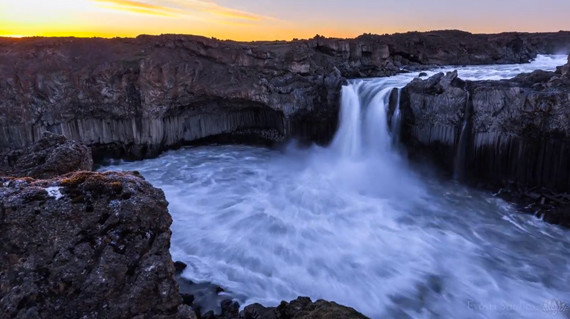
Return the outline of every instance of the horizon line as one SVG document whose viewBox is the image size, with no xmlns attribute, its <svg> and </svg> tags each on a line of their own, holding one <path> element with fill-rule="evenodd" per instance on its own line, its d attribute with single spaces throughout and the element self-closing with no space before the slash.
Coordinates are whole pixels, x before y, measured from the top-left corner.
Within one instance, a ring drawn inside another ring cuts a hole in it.
<svg viewBox="0 0 570 319">
<path fill-rule="evenodd" d="M 222 41 L 243 42 L 286 42 L 308 40 L 314 39 L 318 37 L 322 37 L 330 39 L 355 39 L 359 37 L 368 35 L 377 36 L 388 36 L 400 34 L 415 33 L 446 32 L 451 32 L 451 31 L 467 33 L 475 35 L 492 35 L 514 33 L 528 34 L 553 33 L 559 33 L 570 32 L 570 30 L 546 31 L 511 31 L 489 32 L 474 32 L 457 29 L 436 29 L 423 31 L 413 30 L 389 33 L 364 33 L 354 36 L 344 37 L 332 36 L 328 36 L 320 34 L 316 34 L 310 38 L 299 38 L 295 37 L 288 39 L 264 39 L 242 40 L 237 40 L 229 38 L 218 38 L 218 37 L 187 33 L 170 33 L 152 34 L 142 33 L 135 36 L 117 36 L 95 35 L 91 36 L 71 35 L 57 35 L 53 36 L 37 35 L 26 35 L 14 34 L 0 35 L 0 38 L 13 39 L 55 38 L 95 39 L 135 39 L 144 36 L 154 37 L 167 36 L 187 36 L 198 37 Z"/>
</svg>

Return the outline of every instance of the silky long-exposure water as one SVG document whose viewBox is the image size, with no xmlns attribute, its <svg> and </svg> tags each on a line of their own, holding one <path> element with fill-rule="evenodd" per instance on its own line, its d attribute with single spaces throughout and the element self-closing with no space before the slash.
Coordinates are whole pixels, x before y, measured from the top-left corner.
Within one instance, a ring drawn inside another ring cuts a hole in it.
<svg viewBox="0 0 570 319">
<path fill-rule="evenodd" d="M 214 146 L 192 147 L 168 152 L 155 159 L 106 166 L 103 170 L 138 170 L 155 186 L 163 189 L 170 204 L 169 209 L 173 217 L 171 251 L 174 259 L 189 264 L 184 276 L 194 281 L 213 282 L 236 294 L 243 305 L 256 302 L 272 305 L 301 296 L 331 300 L 352 307 L 373 318 L 565 318 L 569 314 L 563 305 L 570 303 L 570 231 L 545 223 L 533 216 L 519 213 L 505 202 L 486 193 L 469 189 L 451 181 L 442 181 L 426 173 L 413 170 L 392 146 L 392 138 L 388 130 L 385 106 L 390 89 L 403 86 L 418 74 L 404 74 L 389 78 L 353 81 L 343 88 L 340 126 L 331 147 L 300 149 L 293 147 L 277 150 L 246 146 Z M 459 68 L 459 76 L 465 79 L 501 79 L 535 69 L 551 70 L 565 62 L 566 56 L 540 56 L 534 63 L 523 65 L 484 66 Z"/>
</svg>

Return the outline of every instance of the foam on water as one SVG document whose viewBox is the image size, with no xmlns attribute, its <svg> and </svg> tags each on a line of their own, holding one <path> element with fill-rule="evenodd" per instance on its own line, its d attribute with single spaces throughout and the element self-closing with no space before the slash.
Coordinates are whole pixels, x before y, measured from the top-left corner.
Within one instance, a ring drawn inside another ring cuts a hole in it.
<svg viewBox="0 0 570 319">
<path fill-rule="evenodd" d="M 552 306 L 570 302 L 570 262 L 570 234 L 567 230 L 544 223 L 532 216 L 520 214 L 502 200 L 451 182 L 442 182 L 426 173 L 413 171 L 393 148 L 387 126 L 386 101 L 392 88 L 403 86 L 417 74 L 405 74 L 389 78 L 353 81 L 342 89 L 341 126 L 330 148 L 299 149 L 292 147 L 281 151 L 245 146 L 212 146 L 189 148 L 168 152 L 155 159 L 109 166 L 104 170 L 139 170 L 151 183 L 165 191 L 173 219 L 172 256 L 188 264 L 184 275 L 192 280 L 213 282 L 238 295 L 242 304 L 257 302 L 271 306 L 301 296 L 331 300 L 350 306 L 374 318 L 394 317 L 433 318 L 564 318 L 567 314 Z M 534 65 L 465 67 L 459 70 L 460 76 L 473 78 L 496 77 L 505 78 L 537 67 L 548 69 L 565 62 L 565 57 L 539 57 Z"/>
</svg>

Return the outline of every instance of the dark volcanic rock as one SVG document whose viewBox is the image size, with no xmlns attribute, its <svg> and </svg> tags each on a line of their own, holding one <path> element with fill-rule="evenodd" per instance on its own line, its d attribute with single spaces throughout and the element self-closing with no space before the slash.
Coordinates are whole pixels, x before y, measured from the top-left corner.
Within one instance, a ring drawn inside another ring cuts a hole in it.
<svg viewBox="0 0 570 319">
<path fill-rule="evenodd" d="M 29 177 L 42 179 L 51 178 L 68 173 L 76 171 L 90 171 L 93 167 L 93 161 L 90 148 L 77 142 L 71 141 L 63 136 L 45 132 L 43 137 L 31 146 L 23 149 L 0 153 L 0 176 L 25 177 Z"/>
<path fill-rule="evenodd" d="M 164 149 L 210 137 L 222 137 L 227 141 L 255 141 L 280 142 L 292 137 L 323 143 L 330 141 L 337 125 L 339 88 L 346 78 L 393 75 L 403 68 L 414 69 L 436 64 L 477 64 L 527 62 L 539 52 L 546 53 L 563 49 L 570 44 L 570 33 L 475 35 L 458 31 L 416 32 L 386 36 L 364 35 L 354 39 L 329 39 L 321 37 L 301 41 L 240 43 L 189 36 L 167 35 L 154 37 L 142 36 L 135 39 L 90 39 L 54 38 L 0 39 L 0 150 L 24 147 L 38 140 L 45 129 L 91 146 L 97 159 L 106 156 L 138 158 L 155 155 Z"/>
<path fill-rule="evenodd" d="M 404 120 L 404 139 L 411 145 L 430 150 L 448 170 L 460 171 L 473 177 L 503 185 L 513 183 L 523 186 L 547 187 L 557 191 L 570 191 L 570 77 L 566 65 L 555 72 L 538 71 L 520 75 L 510 80 L 494 81 L 462 81 L 454 71 L 446 75 L 438 74 L 426 80 L 415 79 L 402 90 L 401 107 Z"/>
<path fill-rule="evenodd" d="M 292 319 L 319 319 L 356 318 L 360 319 L 367 318 L 353 309 L 331 302 L 320 300 L 313 302 L 308 297 L 300 297 L 288 303 L 283 301 L 278 307 L 264 307 L 259 304 L 248 305 L 240 314 L 240 318 L 247 319 L 279 319 L 283 318 Z"/>
<path fill-rule="evenodd" d="M 3 318 L 193 318 L 194 314 L 188 307 L 182 306 L 174 276 L 174 266 L 169 253 L 171 220 L 163 193 L 139 177 L 129 173 L 102 173 L 80 172 L 63 176 L 59 179 L 47 180 L 0 178 L 0 310 Z"/>
<path fill-rule="evenodd" d="M 446 74 L 440 73 L 424 80 L 417 78 L 408 84 L 402 91 L 400 104 L 404 126 L 402 133 L 403 142 L 414 146 L 409 149 L 420 146 L 423 150 L 419 153 L 423 154 L 424 147 L 429 147 L 428 153 L 434 157 L 437 162 L 450 170 L 454 170 L 454 161 L 460 138 L 460 132 L 467 114 L 469 98 L 469 93 L 466 88 L 466 83 L 457 77 L 457 72 L 450 72 Z"/>
<path fill-rule="evenodd" d="M 330 302 L 319 300 L 313 303 L 308 297 L 301 297 L 288 303 L 284 301 L 277 307 L 265 307 L 259 304 L 254 304 L 247 306 L 240 314 L 238 302 L 234 301 L 231 294 L 226 293 L 221 287 L 208 283 L 203 283 L 197 284 L 180 277 L 182 271 L 186 268 L 186 264 L 179 262 L 175 262 L 175 266 L 177 270 L 176 277 L 184 303 L 191 306 L 198 315 L 199 318 L 220 319 L 244 319 L 307 318 L 366 318 L 353 309 Z"/>
<path fill-rule="evenodd" d="M 402 90 L 401 105 L 404 126 L 402 138 L 412 152 L 430 156 L 446 170 L 467 181 L 482 182 L 493 188 L 507 187 L 524 190 L 518 193 L 525 194 L 524 189 L 546 189 L 540 193 L 570 192 L 570 82 L 569 63 L 553 72 L 537 71 L 527 74 L 522 74 L 510 80 L 494 81 L 461 81 L 455 73 L 439 74 L 425 80 L 416 79 Z M 565 222 L 564 217 L 546 218 Z"/>
<path fill-rule="evenodd" d="M 183 300 L 183 303 L 191 307 L 197 315 L 204 317 L 209 313 L 213 316 L 225 316 L 229 308 L 234 309 L 232 299 L 235 297 L 231 294 L 226 292 L 220 287 L 214 284 L 206 282 L 196 283 L 183 278 L 178 273 L 175 277 L 179 288 L 179 292 Z M 232 307 L 228 308 L 227 302 L 229 301 Z M 237 307 L 239 310 L 239 305 Z"/>
</svg>

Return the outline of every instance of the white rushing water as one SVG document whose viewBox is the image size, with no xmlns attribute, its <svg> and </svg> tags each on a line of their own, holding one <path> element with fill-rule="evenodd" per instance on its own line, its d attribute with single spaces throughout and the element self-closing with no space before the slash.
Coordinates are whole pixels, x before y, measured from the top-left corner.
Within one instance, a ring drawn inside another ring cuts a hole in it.
<svg viewBox="0 0 570 319">
<path fill-rule="evenodd" d="M 461 186 L 454 182 L 441 181 L 426 172 L 413 171 L 394 149 L 387 123 L 385 105 L 392 87 L 402 87 L 418 74 L 403 74 L 388 78 L 353 81 L 342 89 L 341 123 L 332 145 L 301 150 L 292 146 L 281 151 L 245 146 L 210 146 L 186 148 L 168 152 L 156 159 L 123 163 L 103 168 L 107 170 L 139 170 L 154 186 L 164 189 L 173 219 L 172 256 L 188 264 L 184 275 L 192 280 L 216 283 L 237 295 L 243 305 L 256 302 L 271 306 L 301 296 L 331 300 L 350 306 L 374 318 L 565 318 L 563 302 L 570 303 L 570 231 L 545 223 L 530 215 L 520 214 L 502 200 Z M 541 56 L 533 64 L 471 67 L 459 68 L 460 77 L 472 79 L 501 79 L 538 68 L 550 70 L 565 62 L 566 56 Z M 397 114 L 389 121 L 398 123 Z"/>
</svg>

